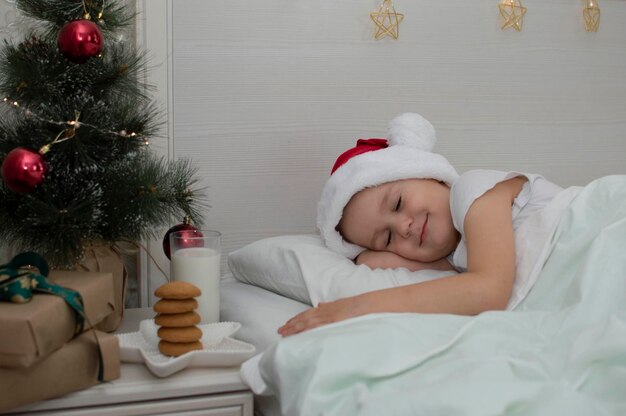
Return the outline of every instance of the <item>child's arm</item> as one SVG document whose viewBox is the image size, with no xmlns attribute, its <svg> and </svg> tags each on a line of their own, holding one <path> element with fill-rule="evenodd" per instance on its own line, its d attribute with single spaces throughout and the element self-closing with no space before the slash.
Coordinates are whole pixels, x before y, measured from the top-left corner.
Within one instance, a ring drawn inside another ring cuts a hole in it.
<svg viewBox="0 0 626 416">
<path fill-rule="evenodd" d="M 411 271 L 427 270 L 454 270 L 451 264 L 444 258 L 433 262 L 426 263 L 408 259 L 391 252 L 366 250 L 357 257 L 355 262 L 357 265 L 364 264 L 373 269 L 379 268 L 384 269 L 405 268 Z"/>
<path fill-rule="evenodd" d="M 514 200 L 526 180 L 525 178 L 514 178 L 500 183 L 476 200 L 469 209 L 465 219 L 464 227 L 468 250 L 468 272 L 420 283 L 372 292 L 327 303 L 321 303 L 316 307 L 303 312 L 293 318 L 278 330 L 281 335 L 286 336 L 319 326 L 353 317 L 371 313 L 388 312 L 445 313 L 475 315 L 488 310 L 500 310 L 506 308 L 515 278 L 515 257 L 511 207 Z"/>
</svg>

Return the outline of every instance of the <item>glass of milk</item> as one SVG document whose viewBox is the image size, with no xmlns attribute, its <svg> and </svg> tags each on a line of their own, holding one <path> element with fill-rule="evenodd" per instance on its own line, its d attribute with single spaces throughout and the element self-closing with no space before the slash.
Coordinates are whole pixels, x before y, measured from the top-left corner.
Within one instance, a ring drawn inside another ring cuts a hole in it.
<svg viewBox="0 0 626 416">
<path fill-rule="evenodd" d="M 171 255 L 170 272 L 171 280 L 188 282 L 200 288 L 202 294 L 197 298 L 198 304 L 197 312 L 201 317 L 201 324 L 206 324 L 219 322 L 220 300 L 219 286 L 220 278 L 221 243 L 221 233 L 213 230 L 202 230 L 194 231 L 187 230 L 170 233 L 170 245 Z"/>
</svg>

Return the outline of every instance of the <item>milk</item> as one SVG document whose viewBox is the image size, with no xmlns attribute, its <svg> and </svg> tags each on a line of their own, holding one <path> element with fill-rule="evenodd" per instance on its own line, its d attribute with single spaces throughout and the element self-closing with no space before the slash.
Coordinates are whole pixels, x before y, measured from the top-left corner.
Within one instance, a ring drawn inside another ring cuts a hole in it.
<svg viewBox="0 0 626 416">
<path fill-rule="evenodd" d="M 201 317 L 201 324 L 205 324 L 219 322 L 220 298 L 219 293 L 220 271 L 220 255 L 219 251 L 209 248 L 201 247 L 193 247 L 176 250 L 172 253 L 171 260 L 171 274 L 172 280 L 188 282 L 198 287 L 202 292 L 200 297 L 196 298 L 199 305 L 197 311 Z"/>
</svg>

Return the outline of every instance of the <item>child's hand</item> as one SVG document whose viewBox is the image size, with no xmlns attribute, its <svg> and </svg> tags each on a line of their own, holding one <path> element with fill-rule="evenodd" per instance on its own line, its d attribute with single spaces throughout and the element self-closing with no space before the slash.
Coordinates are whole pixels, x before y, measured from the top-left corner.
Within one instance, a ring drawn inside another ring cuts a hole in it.
<svg viewBox="0 0 626 416">
<path fill-rule="evenodd" d="M 327 324 L 343 320 L 364 314 L 360 312 L 358 297 L 350 297 L 327 303 L 319 303 L 317 307 L 309 309 L 291 318 L 288 322 L 278 329 L 278 333 L 284 337 L 295 334 Z"/>
</svg>

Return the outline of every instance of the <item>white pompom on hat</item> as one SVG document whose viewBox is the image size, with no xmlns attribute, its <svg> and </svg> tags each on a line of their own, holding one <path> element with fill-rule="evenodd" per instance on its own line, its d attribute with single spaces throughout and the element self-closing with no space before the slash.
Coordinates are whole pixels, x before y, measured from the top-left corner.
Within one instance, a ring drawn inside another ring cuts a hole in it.
<svg viewBox="0 0 626 416">
<path fill-rule="evenodd" d="M 326 245 L 330 249 L 352 259 L 359 255 L 365 248 L 345 241 L 336 229 L 342 217 L 344 208 L 353 196 L 361 190 L 397 180 L 410 179 L 433 179 L 442 181 L 451 186 L 459 176 L 446 158 L 432 151 L 436 141 L 435 131 L 431 123 L 418 114 L 412 113 L 404 113 L 393 119 L 389 125 L 387 139 L 359 139 L 355 147 L 347 150 L 339 156 L 323 189 L 318 205 L 317 226 Z"/>
</svg>

